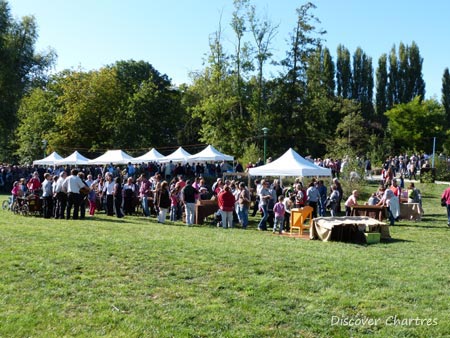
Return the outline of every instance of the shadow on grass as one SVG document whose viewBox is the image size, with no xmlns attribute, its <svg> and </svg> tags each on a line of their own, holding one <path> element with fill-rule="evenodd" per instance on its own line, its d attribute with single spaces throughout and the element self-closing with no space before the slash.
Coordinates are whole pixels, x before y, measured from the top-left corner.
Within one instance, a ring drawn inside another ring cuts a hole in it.
<svg viewBox="0 0 450 338">
<path fill-rule="evenodd" d="M 382 239 L 381 238 L 380 243 L 387 244 L 406 243 L 404 242 L 414 242 L 410 240 L 408 240 L 395 238 L 392 238 L 388 239 Z"/>
<path fill-rule="evenodd" d="M 447 227 L 448 228 L 446 218 L 444 221 L 441 216 L 442 215 L 435 215 L 431 214 L 424 217 L 423 217 L 421 221 L 400 220 L 399 222 L 396 222 L 394 226 L 403 227 L 421 228 L 428 229 L 439 229 Z"/>
</svg>

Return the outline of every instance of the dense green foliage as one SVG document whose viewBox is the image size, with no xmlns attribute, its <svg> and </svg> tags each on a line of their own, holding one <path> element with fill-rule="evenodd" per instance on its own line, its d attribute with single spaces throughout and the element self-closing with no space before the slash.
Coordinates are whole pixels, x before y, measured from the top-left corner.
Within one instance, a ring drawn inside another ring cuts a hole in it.
<svg viewBox="0 0 450 338">
<path fill-rule="evenodd" d="M 35 18 L 31 16 L 24 17 L 19 21 L 15 20 L 10 12 L 8 2 L 4 0 L 0 0 L 0 158 L 7 158 L 11 155 L 13 135 L 17 122 L 17 111 L 24 93 L 34 86 L 40 85 L 46 74 L 46 70 L 53 62 L 55 55 L 53 51 L 42 53 L 35 52 L 35 44 L 38 36 L 37 31 L 37 24 Z"/>
<path fill-rule="evenodd" d="M 298 8 L 292 30 L 287 39 L 285 58 L 274 59 L 272 44 L 279 28 L 260 14 L 250 0 L 235 0 L 230 25 L 232 32 L 232 51 L 228 50 L 222 22 L 209 39 L 209 48 L 203 69 L 191 74 L 192 83 L 174 87 L 168 75 L 159 73 L 149 62 L 129 60 L 116 62 L 103 68 L 86 72 L 81 70 L 66 70 L 48 77 L 45 71 L 54 61 L 54 53 L 38 54 L 33 50 L 37 37 L 35 20 L 31 17 L 18 22 L 12 20 L 6 1 L 0 0 L 0 129 L 1 135 L 0 160 L 25 163 L 42 156 L 43 151 L 56 151 L 64 156 L 78 149 L 91 157 L 111 148 L 122 148 L 133 155 L 141 154 L 150 147 L 163 148 L 211 143 L 221 151 L 240 157 L 244 154 L 262 157 L 263 128 L 268 128 L 267 142 L 269 154 L 274 158 L 291 146 L 304 155 L 341 157 L 350 153 L 363 156 L 374 152 L 373 145 L 388 145 L 384 152 L 414 149 L 418 152 L 430 152 L 427 141 L 411 137 L 406 144 L 399 133 L 392 114 L 385 111 L 405 111 L 403 105 L 408 104 L 408 113 L 422 118 L 408 120 L 408 128 L 416 131 L 423 128 L 418 124 L 430 107 L 424 100 L 425 86 L 422 76 L 422 59 L 417 44 L 406 45 L 401 43 L 379 58 L 375 76 L 371 57 L 360 48 L 351 53 L 344 45 L 338 46 L 336 61 L 326 46 L 320 20 L 313 15 L 315 4 L 308 2 Z M 449 149 L 450 135 L 435 129 L 433 119 L 419 135 L 438 138 L 438 151 Z M 448 71 L 444 73 L 442 105 L 446 114 L 446 127 L 448 123 Z M 17 45 L 18 38 L 23 38 L 24 46 Z"/>
<path fill-rule="evenodd" d="M 112 66 L 89 72 L 68 71 L 51 78 L 45 90 L 38 88 L 34 89 L 23 100 L 19 111 L 20 123 L 17 130 L 18 149 L 17 153 L 22 160 L 30 161 L 40 155 L 42 147 L 41 140 L 49 140 L 49 150 L 56 150 L 62 154 L 68 155 L 75 149 L 92 152 L 115 148 L 142 149 L 149 144 L 172 144 L 177 142 L 177 129 L 181 127 L 183 112 L 180 99 L 180 92 L 172 88 L 169 79 L 160 75 L 148 62 L 122 61 Z"/>
<path fill-rule="evenodd" d="M 445 126 L 442 122 L 445 118 L 445 114 L 441 105 L 435 100 L 426 100 L 421 102 L 420 96 L 416 98 L 408 103 L 396 105 L 390 110 L 385 113 L 389 120 L 388 128 L 390 133 L 397 144 L 405 149 L 415 147 L 419 150 L 422 149 L 430 149 L 433 137 L 437 137 L 443 140 L 446 132 Z"/>
</svg>

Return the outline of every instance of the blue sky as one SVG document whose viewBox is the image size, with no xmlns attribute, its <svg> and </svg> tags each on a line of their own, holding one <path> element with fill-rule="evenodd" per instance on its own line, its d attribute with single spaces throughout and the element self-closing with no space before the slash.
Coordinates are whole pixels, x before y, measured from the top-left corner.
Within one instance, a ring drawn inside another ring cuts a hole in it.
<svg viewBox="0 0 450 338">
<path fill-rule="evenodd" d="M 233 7 L 232 0 L 71 0 L 9 0 L 12 16 L 19 18 L 25 15 L 32 15 L 36 17 L 39 30 L 38 51 L 51 47 L 56 50 L 58 57 L 56 71 L 80 67 L 84 70 L 98 69 L 119 60 L 144 60 L 150 63 L 160 72 L 169 76 L 175 84 L 189 83 L 189 72 L 201 69 L 204 57 L 208 50 L 208 40 L 210 35 L 217 30 L 221 20 L 226 45 L 231 53 L 233 36 L 229 23 Z M 426 97 L 441 97 L 442 76 L 445 68 L 450 66 L 450 25 L 447 20 L 450 9 L 450 1 L 438 0 L 419 1 L 415 0 L 313 0 L 317 7 L 312 13 L 321 21 L 320 27 L 327 31 L 325 44 L 334 56 L 337 45 L 342 44 L 353 54 L 358 45 L 372 58 L 375 71 L 380 55 L 389 52 L 394 44 L 398 47 L 400 42 L 410 45 L 412 41 L 416 42 L 423 58 L 423 73 L 426 84 Z M 279 59 L 283 57 L 287 48 L 286 40 L 296 24 L 296 9 L 306 2 L 289 0 L 250 0 L 256 7 L 260 17 L 266 17 L 275 25 L 279 25 L 273 44 L 273 52 Z"/>
</svg>

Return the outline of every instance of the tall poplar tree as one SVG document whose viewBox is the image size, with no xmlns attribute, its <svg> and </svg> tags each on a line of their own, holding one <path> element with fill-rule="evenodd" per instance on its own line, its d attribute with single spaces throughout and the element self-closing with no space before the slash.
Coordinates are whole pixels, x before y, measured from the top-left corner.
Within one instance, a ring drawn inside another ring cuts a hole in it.
<svg viewBox="0 0 450 338">
<path fill-rule="evenodd" d="M 422 67 L 423 59 L 420 55 L 419 49 L 416 43 L 414 41 L 410 47 L 400 43 L 399 47 L 398 56 L 397 55 L 395 46 L 392 47 L 389 57 L 389 73 L 388 78 L 387 103 L 387 109 L 392 108 L 394 104 L 411 102 L 417 96 L 421 100 L 423 100 L 425 96 L 425 84 L 422 73 Z"/>
<path fill-rule="evenodd" d="M 361 104 L 362 117 L 366 120 L 372 121 L 374 117 L 373 102 L 373 76 L 372 59 L 365 54 L 358 46 L 353 56 L 352 95 L 352 99 L 359 101 Z"/>
<path fill-rule="evenodd" d="M 422 69 L 423 59 L 420 54 L 419 48 L 415 42 L 413 41 L 411 45 L 408 49 L 408 56 L 409 66 L 407 76 L 407 90 L 408 96 L 407 98 L 410 102 L 414 97 L 419 96 L 421 100 L 425 99 L 425 82 L 423 78 Z"/>
<path fill-rule="evenodd" d="M 443 75 L 442 82 L 442 97 L 441 102 L 444 108 L 446 120 L 446 128 L 449 129 L 450 127 L 450 76 L 449 69 L 445 68 Z"/>
<path fill-rule="evenodd" d="M 382 54 L 378 61 L 378 67 L 376 73 L 376 119 L 374 119 L 384 127 L 387 125 L 387 120 L 384 113 L 387 109 L 387 85 L 388 81 L 387 66 L 387 54 Z"/>
<path fill-rule="evenodd" d="M 350 52 L 343 45 L 339 45 L 337 48 L 336 74 L 337 91 L 337 95 L 345 99 L 352 99 L 352 74 L 351 67 Z"/>
<path fill-rule="evenodd" d="M 398 90 L 399 74 L 398 66 L 398 62 L 395 44 L 391 50 L 388 60 L 389 64 L 388 80 L 387 91 L 387 110 L 391 109 L 394 105 L 400 103 Z"/>
<path fill-rule="evenodd" d="M 322 54 L 322 75 L 321 77 L 322 83 L 325 88 L 326 92 L 329 97 L 334 97 L 335 93 L 335 66 L 330 53 L 329 49 L 325 47 Z"/>
<path fill-rule="evenodd" d="M 409 65 L 408 50 L 406 46 L 400 42 L 398 50 L 397 71 L 398 71 L 397 75 L 397 79 L 396 83 L 398 96 L 398 103 L 406 103 L 410 101 L 409 96 L 408 90 L 409 74 Z"/>
</svg>

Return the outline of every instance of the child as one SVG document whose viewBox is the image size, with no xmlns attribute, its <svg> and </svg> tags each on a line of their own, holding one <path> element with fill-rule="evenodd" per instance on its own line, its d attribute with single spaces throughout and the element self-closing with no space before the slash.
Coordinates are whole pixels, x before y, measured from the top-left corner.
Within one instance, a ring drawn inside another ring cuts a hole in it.
<svg viewBox="0 0 450 338">
<path fill-rule="evenodd" d="M 279 234 L 281 234 L 283 230 L 284 217 L 285 215 L 286 209 L 284 203 L 284 197 L 285 196 L 281 195 L 278 197 L 278 201 L 279 202 L 274 205 L 273 210 L 275 216 L 275 220 L 273 228 L 273 233 L 277 232 L 276 231 L 277 225 L 279 225 Z"/>
<path fill-rule="evenodd" d="M 290 229 L 290 224 L 291 208 L 293 207 L 293 203 L 291 199 L 287 197 L 285 197 L 283 203 L 285 207 L 285 214 L 283 228 L 286 232 L 287 231 Z"/>
<path fill-rule="evenodd" d="M 170 208 L 170 221 L 174 221 L 173 222 L 177 221 L 178 215 L 179 193 L 179 185 L 175 185 L 175 187 L 171 190 L 170 195 L 170 199 L 171 203 Z"/>
<path fill-rule="evenodd" d="M 88 194 L 89 210 L 89 215 L 90 217 L 94 216 L 96 208 L 96 189 L 98 188 L 98 184 L 94 183 L 91 187 Z"/>
<path fill-rule="evenodd" d="M 18 197 L 22 195 L 22 191 L 18 181 L 15 181 L 13 185 L 13 188 L 11 192 L 12 195 L 11 200 L 10 209 Z"/>
</svg>

